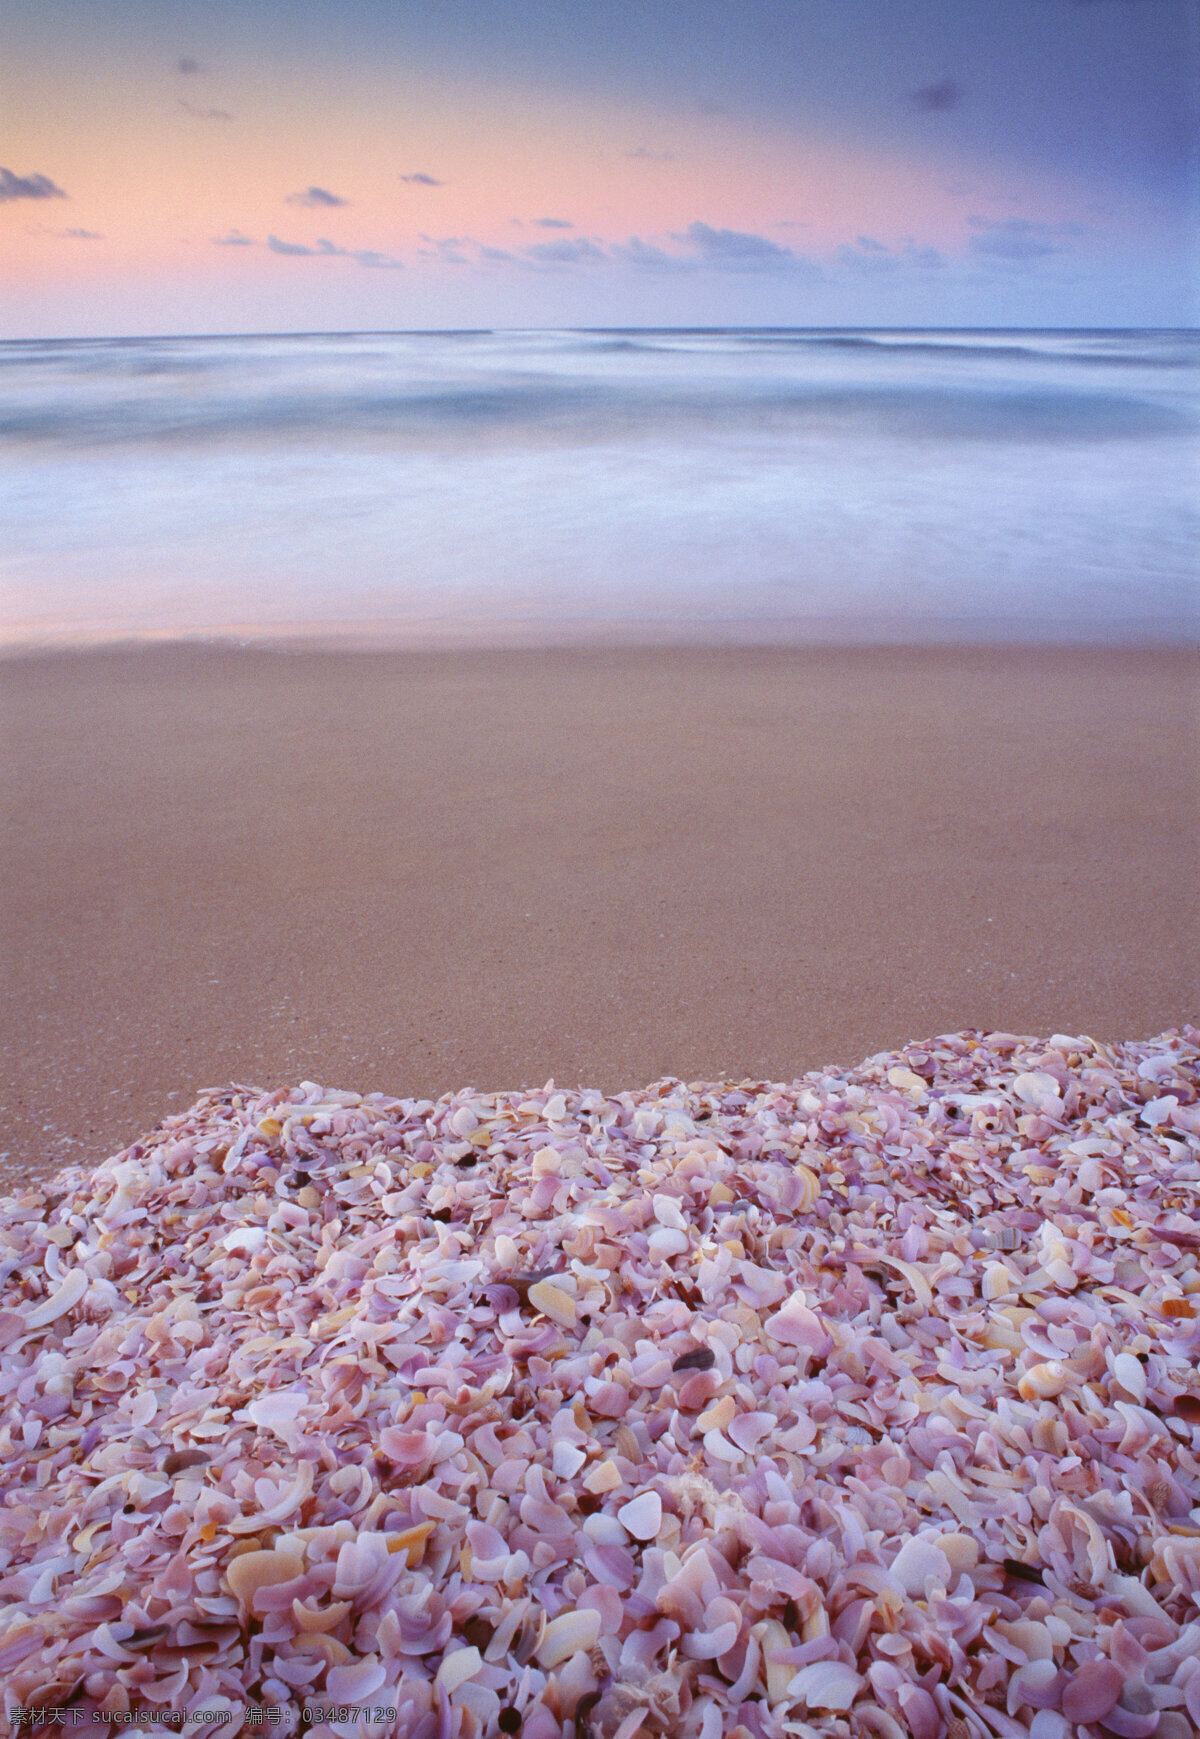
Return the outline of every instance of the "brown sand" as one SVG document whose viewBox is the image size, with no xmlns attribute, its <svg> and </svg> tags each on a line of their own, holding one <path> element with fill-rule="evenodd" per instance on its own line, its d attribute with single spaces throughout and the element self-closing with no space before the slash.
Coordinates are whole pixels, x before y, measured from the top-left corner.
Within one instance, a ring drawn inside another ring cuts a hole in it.
<svg viewBox="0 0 1200 1739">
<path fill-rule="evenodd" d="M 543 1083 L 641 1086 L 659 1076 L 784 1078 L 942 1031 L 970 1027 L 1136 1039 L 1197 1017 L 1199 948 L 1197 664 L 1189 651 L 922 649 L 329 654 L 180 646 L 11 658 L 0 665 L 5 793 L 1 1146 L 7 1182 L 104 1157 L 212 1084 L 234 1080 L 270 1087 L 303 1079 L 412 1096 Z"/>
</svg>

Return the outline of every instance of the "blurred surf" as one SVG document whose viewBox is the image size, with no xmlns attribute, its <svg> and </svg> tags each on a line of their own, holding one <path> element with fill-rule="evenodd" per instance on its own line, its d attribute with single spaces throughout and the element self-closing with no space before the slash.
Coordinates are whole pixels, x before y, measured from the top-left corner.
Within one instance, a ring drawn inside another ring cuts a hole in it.
<svg viewBox="0 0 1200 1739">
<path fill-rule="evenodd" d="M 7 645 L 176 636 L 321 637 L 406 644 L 523 644 L 590 639 L 1176 641 L 1196 635 L 1195 515 L 1197 334 L 1174 332 L 840 332 L 718 331 L 404 333 L 30 342 L 0 344 L 0 490 L 7 531 L 0 571 L 0 630 Z"/>
</svg>

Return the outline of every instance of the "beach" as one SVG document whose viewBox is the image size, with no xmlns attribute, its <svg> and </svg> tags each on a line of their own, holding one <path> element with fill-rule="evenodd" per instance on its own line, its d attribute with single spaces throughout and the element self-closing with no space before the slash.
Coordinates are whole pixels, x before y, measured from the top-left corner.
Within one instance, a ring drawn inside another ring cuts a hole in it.
<svg viewBox="0 0 1200 1739">
<path fill-rule="evenodd" d="M 659 1080 L 784 1080 L 943 1032 L 974 1029 L 1138 1040 L 1195 1018 L 1197 1007 L 1197 682 L 1192 650 L 1019 647 L 583 648 L 417 653 L 176 644 L 14 656 L 3 660 L 3 1187 L 105 1158 L 211 1087 L 235 1081 L 270 1090 L 302 1081 L 416 1097 L 544 1084 L 615 1091 Z"/>
</svg>

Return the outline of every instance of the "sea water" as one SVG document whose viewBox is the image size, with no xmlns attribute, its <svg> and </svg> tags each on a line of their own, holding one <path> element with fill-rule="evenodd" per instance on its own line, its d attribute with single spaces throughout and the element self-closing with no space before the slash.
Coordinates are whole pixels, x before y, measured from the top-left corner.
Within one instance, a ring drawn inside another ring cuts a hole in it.
<svg viewBox="0 0 1200 1739">
<path fill-rule="evenodd" d="M 165 638 L 304 639 L 411 646 L 653 641 L 1158 643 L 1194 639 L 1200 624 L 1196 526 L 1200 336 L 1182 332 L 756 330 L 439 332 L 8 342 L 0 349 L 0 641 L 7 647 Z"/>
</svg>

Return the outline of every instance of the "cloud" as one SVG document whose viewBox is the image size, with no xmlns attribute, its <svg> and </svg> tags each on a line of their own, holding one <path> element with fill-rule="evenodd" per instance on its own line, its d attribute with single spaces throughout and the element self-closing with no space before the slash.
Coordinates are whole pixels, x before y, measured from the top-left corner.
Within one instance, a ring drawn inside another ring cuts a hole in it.
<svg viewBox="0 0 1200 1739">
<path fill-rule="evenodd" d="M 667 151 L 654 151 L 644 145 L 640 145 L 635 148 L 626 152 L 625 156 L 629 159 L 651 162 L 666 162 L 674 160 L 674 153 Z"/>
<path fill-rule="evenodd" d="M 469 265 L 470 261 L 461 251 L 462 247 L 474 245 L 471 238 L 454 236 L 442 238 L 437 238 L 421 232 L 420 240 L 428 245 L 420 251 L 425 258 L 435 258 L 446 264 L 457 265 Z"/>
<path fill-rule="evenodd" d="M 85 240 L 98 240 L 105 238 L 98 232 L 94 232 L 84 228 L 69 228 L 59 233 L 65 238 Z"/>
<path fill-rule="evenodd" d="M 495 264 L 519 264 L 517 257 L 508 251 L 489 246 L 480 246 L 479 255 L 482 260 Z"/>
<path fill-rule="evenodd" d="M 701 221 L 694 221 L 683 235 L 674 239 L 690 243 L 697 251 L 702 264 L 716 270 L 735 272 L 788 272 L 806 268 L 808 264 L 790 250 L 760 235 L 724 229 L 718 230 Z"/>
<path fill-rule="evenodd" d="M 874 277 L 895 271 L 900 263 L 891 250 L 873 238 L 866 236 L 859 236 L 853 245 L 845 244 L 838 249 L 837 257 L 840 263 L 863 275 Z"/>
<path fill-rule="evenodd" d="M 212 245 L 241 247 L 254 245 L 253 239 L 246 236 L 236 229 L 232 229 L 227 235 L 222 237 L 212 238 Z"/>
<path fill-rule="evenodd" d="M 547 229 L 571 229 L 575 227 L 572 221 L 558 218 L 544 217 L 532 221 L 535 226 Z"/>
<path fill-rule="evenodd" d="M 910 241 L 905 244 L 904 255 L 904 262 L 920 269 L 944 269 L 947 263 L 943 255 L 934 247 L 929 245 L 920 246 Z"/>
<path fill-rule="evenodd" d="M 198 76 L 204 69 L 195 57 L 188 55 L 183 55 L 176 61 L 176 71 L 180 74 L 186 76 Z"/>
<path fill-rule="evenodd" d="M 564 238 L 553 242 L 534 244 L 524 250 L 526 257 L 540 264 L 559 265 L 579 264 L 585 261 L 600 260 L 605 257 L 603 250 L 590 241 L 583 238 Z"/>
<path fill-rule="evenodd" d="M 423 172 L 417 172 L 409 174 L 403 174 L 399 177 L 404 183 L 430 187 L 439 187 L 445 185 L 445 183 Z"/>
<path fill-rule="evenodd" d="M 909 93 L 909 100 L 919 109 L 926 112 L 944 112 L 957 107 L 962 100 L 964 94 L 960 86 L 953 79 L 946 78 L 934 84 L 920 88 Z"/>
<path fill-rule="evenodd" d="M 372 250 L 351 250 L 337 245 L 327 238 L 318 238 L 315 247 L 286 241 L 272 234 L 268 236 L 267 245 L 270 251 L 280 255 L 292 257 L 341 257 L 351 259 L 361 266 L 372 268 L 402 269 L 403 263 L 391 256 Z M 236 242 L 218 245 L 243 245 Z"/>
<path fill-rule="evenodd" d="M 696 261 L 674 254 L 670 254 L 653 244 L 648 243 L 633 235 L 626 244 L 613 244 L 610 252 L 616 259 L 641 271 L 661 273 L 680 273 L 696 271 Z"/>
<path fill-rule="evenodd" d="M 977 233 L 970 238 L 969 245 L 972 252 L 1012 263 L 1026 263 L 1036 259 L 1070 251 L 1070 245 L 1056 238 L 1080 233 L 1079 226 L 1068 224 L 1053 225 L 1022 218 L 990 219 L 975 215 L 968 218 L 968 223 Z"/>
<path fill-rule="evenodd" d="M 287 196 L 287 203 L 310 208 L 319 208 L 342 207 L 348 205 L 349 201 L 319 186 L 310 186 L 302 192 Z"/>
<path fill-rule="evenodd" d="M 229 111 L 219 108 L 201 108 L 184 99 L 180 99 L 179 107 L 186 113 L 196 118 L 228 122 L 234 118 Z"/>
<path fill-rule="evenodd" d="M 36 173 L 22 177 L 15 174 L 9 169 L 0 167 L 0 203 L 9 202 L 23 199 L 38 200 L 53 198 L 67 198 L 66 193 L 44 174 Z"/>
</svg>

